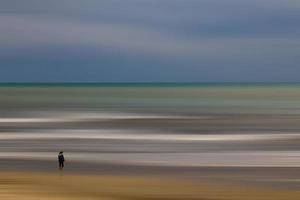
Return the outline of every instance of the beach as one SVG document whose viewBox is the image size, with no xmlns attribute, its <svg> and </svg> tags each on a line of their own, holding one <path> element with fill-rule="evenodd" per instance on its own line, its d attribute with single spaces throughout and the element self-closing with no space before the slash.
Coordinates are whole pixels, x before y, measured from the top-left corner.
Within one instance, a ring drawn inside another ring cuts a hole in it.
<svg viewBox="0 0 300 200">
<path fill-rule="evenodd" d="M 224 0 L 0 0 L 0 200 L 300 200 L 300 0 Z"/>
<path fill-rule="evenodd" d="M 218 183 L 205 180 L 198 182 L 194 182 L 172 178 L 168 178 L 140 176 L 105 176 L 65 175 L 61 172 L 52 174 L 44 173 L 13 173 L 1 173 L 0 184 L 0 199 L 17 199 L 32 200 L 39 199 L 43 200 L 54 199 L 60 200 L 75 199 L 85 199 L 89 200 L 98 199 L 133 199 L 137 200 L 154 199 L 217 199 L 241 199 L 239 200 L 248 199 L 271 199 L 300 199 L 300 192 L 297 190 L 291 190 L 279 189 L 275 190 L 265 187 L 233 185 L 226 183 Z"/>
</svg>

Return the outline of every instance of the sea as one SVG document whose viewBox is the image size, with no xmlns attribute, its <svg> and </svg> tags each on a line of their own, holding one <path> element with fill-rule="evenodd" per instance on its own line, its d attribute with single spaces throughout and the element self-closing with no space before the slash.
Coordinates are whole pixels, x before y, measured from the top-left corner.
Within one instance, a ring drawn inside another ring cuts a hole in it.
<svg viewBox="0 0 300 200">
<path fill-rule="evenodd" d="M 37 163 L 35 169 L 43 162 L 56 164 L 58 151 L 64 151 L 66 159 L 66 168 L 74 163 L 79 163 L 83 166 L 111 165 L 128 166 L 231 168 L 237 167 L 256 168 L 295 168 L 300 167 L 300 83 L 294 83 L 54 83 L 1 83 L 0 88 L 0 164 L 8 168 L 13 167 L 15 161 L 21 169 L 23 164 L 31 162 Z"/>
</svg>

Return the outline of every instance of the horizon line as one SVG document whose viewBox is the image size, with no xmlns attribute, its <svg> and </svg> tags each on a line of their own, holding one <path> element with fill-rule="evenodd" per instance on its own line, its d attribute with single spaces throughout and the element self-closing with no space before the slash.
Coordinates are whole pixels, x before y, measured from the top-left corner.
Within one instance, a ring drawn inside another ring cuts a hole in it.
<svg viewBox="0 0 300 200">
<path fill-rule="evenodd" d="M 220 82 L 216 81 L 210 81 L 204 82 L 198 81 L 192 82 L 172 82 L 174 81 L 166 82 L 147 81 L 143 82 L 138 81 L 136 82 L 125 82 L 127 81 L 110 82 L 106 81 L 102 82 L 96 82 L 92 81 L 86 82 L 81 81 L 77 82 L 43 82 L 37 81 L 29 82 L 21 82 L 15 81 L 17 82 L 0 82 L 0 85 L 34 85 L 39 84 L 44 85 L 42 84 L 52 85 L 67 84 L 65 85 L 82 84 L 300 84 L 300 81 L 277 81 L 279 82 L 271 81 L 224 81 Z"/>
</svg>

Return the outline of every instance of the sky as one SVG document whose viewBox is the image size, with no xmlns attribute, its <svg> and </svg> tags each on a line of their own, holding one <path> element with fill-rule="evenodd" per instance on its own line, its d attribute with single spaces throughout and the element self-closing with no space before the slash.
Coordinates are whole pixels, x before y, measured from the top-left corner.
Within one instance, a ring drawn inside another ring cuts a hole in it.
<svg viewBox="0 0 300 200">
<path fill-rule="evenodd" d="M 0 0 L 0 82 L 289 82 L 300 81 L 300 0 L 294 0 L 117 0 Z"/>
</svg>

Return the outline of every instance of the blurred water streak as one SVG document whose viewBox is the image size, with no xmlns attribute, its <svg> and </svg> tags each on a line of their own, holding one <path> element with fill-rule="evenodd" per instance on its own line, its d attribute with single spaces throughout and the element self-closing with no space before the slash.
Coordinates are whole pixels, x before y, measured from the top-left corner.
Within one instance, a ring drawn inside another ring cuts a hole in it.
<svg viewBox="0 0 300 200">
<path fill-rule="evenodd" d="M 198 166 L 245 166 L 294 167 L 300 167 L 300 84 L 165 84 L 79 84 L 75 85 L 61 84 L 32 84 L 28 85 L 14 84 L 1 84 L 0 89 L 0 158 L 26 159 L 39 160 L 56 159 L 56 153 L 61 150 L 65 151 L 69 159 L 81 162 L 104 162 L 123 163 L 137 165 Z"/>
</svg>

